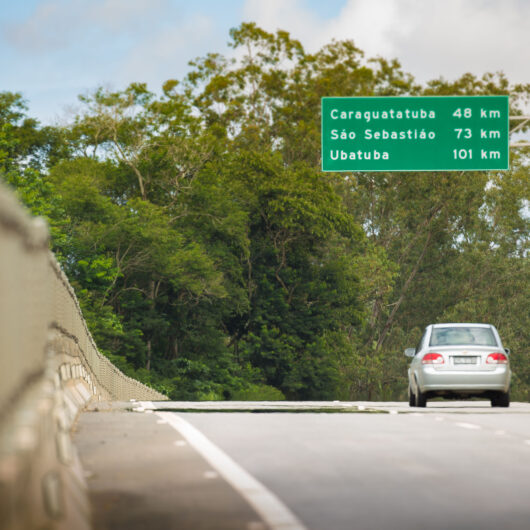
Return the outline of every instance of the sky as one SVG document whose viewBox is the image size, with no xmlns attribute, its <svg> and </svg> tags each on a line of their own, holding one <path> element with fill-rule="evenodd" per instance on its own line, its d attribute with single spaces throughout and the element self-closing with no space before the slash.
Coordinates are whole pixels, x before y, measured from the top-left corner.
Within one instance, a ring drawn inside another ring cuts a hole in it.
<svg viewBox="0 0 530 530">
<path fill-rule="evenodd" d="M 502 70 L 513 83 L 530 83 L 530 0 L 17 0 L 0 0 L 0 91 L 21 92 L 28 102 L 30 115 L 45 124 L 63 123 L 69 120 L 78 107 L 78 95 L 88 93 L 100 86 L 122 90 L 131 82 L 146 82 L 151 90 L 157 92 L 166 79 L 181 79 L 190 69 L 187 62 L 211 52 L 228 55 L 234 52 L 228 47 L 229 29 L 251 20 L 267 31 L 285 30 L 301 42 L 308 52 L 313 52 L 332 40 L 350 39 L 370 57 L 380 55 L 388 59 L 397 58 L 405 70 L 421 82 L 440 77 L 451 80 L 467 72 L 479 75 Z"/>
</svg>

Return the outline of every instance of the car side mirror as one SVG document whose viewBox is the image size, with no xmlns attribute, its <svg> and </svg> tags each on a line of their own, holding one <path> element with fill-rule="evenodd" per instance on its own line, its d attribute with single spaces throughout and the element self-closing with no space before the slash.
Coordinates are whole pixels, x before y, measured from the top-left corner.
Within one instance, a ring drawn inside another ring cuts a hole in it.
<svg viewBox="0 0 530 530">
<path fill-rule="evenodd" d="M 416 353 L 416 348 L 406 348 L 404 354 L 408 357 L 414 357 Z"/>
<path fill-rule="evenodd" d="M 505 353 L 508 355 L 510 355 L 510 353 L 511 353 L 509 348 L 504 348 Z"/>
</svg>

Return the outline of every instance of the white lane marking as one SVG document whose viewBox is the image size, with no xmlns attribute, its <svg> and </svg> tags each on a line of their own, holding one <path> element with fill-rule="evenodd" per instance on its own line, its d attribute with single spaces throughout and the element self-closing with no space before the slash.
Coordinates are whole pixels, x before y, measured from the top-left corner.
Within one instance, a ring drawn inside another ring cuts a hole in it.
<svg viewBox="0 0 530 530">
<path fill-rule="evenodd" d="M 209 471 L 205 471 L 203 475 L 205 479 L 215 479 L 219 477 L 219 475 L 216 471 L 210 470 Z"/>
<path fill-rule="evenodd" d="M 183 447 L 187 445 L 187 443 L 183 440 L 178 440 L 174 442 L 174 445 L 178 447 Z"/>
<path fill-rule="evenodd" d="M 158 420 L 157 419 L 157 424 L 167 424 L 167 421 L 162 419 Z"/>
<path fill-rule="evenodd" d="M 136 403 L 139 405 L 131 409 L 135 412 L 141 412 L 152 413 L 155 408 L 154 404 L 152 402 L 148 401 L 136 401 L 130 400 L 134 402 L 132 403 Z"/>
<path fill-rule="evenodd" d="M 178 415 L 167 412 L 156 412 L 160 418 L 164 419 L 188 441 L 219 474 L 239 492 L 264 520 L 271 530 L 307 530 L 294 514 L 268 489 L 234 461 L 193 426 Z"/>
<path fill-rule="evenodd" d="M 481 426 L 476 424 L 461 422 L 457 422 L 459 423 L 455 423 L 455 425 L 460 427 L 472 430 L 480 430 L 481 428 Z"/>
<path fill-rule="evenodd" d="M 496 435 L 500 435 L 501 436 L 506 434 L 507 433 L 503 430 L 497 430 L 493 433 Z"/>
<path fill-rule="evenodd" d="M 526 439 L 525 442 L 525 444 L 530 445 L 530 439 Z"/>
</svg>

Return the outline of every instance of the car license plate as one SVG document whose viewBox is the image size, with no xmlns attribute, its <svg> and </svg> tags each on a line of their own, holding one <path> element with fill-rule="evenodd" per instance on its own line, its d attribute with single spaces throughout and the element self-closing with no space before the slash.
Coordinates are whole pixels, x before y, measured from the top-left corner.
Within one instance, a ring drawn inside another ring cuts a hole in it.
<svg viewBox="0 0 530 530">
<path fill-rule="evenodd" d="M 477 362 L 477 357 L 465 356 L 467 357 L 453 357 L 453 360 L 454 364 L 464 364 L 468 365 L 469 364 L 476 364 Z"/>
</svg>

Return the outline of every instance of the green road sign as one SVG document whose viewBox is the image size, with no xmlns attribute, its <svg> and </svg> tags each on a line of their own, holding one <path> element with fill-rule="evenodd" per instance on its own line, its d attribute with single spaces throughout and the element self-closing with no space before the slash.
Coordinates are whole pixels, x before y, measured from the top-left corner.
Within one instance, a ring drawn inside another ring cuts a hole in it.
<svg viewBox="0 0 530 530">
<path fill-rule="evenodd" d="M 444 97 L 429 96 L 421 97 L 322 97 L 322 171 L 377 171 L 494 170 L 509 168 L 509 105 L 508 96 L 456 96 Z"/>
</svg>

